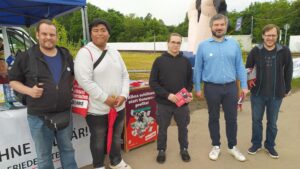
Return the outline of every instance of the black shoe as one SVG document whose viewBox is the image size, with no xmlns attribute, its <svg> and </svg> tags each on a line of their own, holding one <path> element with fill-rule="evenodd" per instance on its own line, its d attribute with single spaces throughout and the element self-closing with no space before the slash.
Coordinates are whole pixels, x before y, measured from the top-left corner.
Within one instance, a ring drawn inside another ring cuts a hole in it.
<svg viewBox="0 0 300 169">
<path fill-rule="evenodd" d="M 275 147 L 269 147 L 265 146 L 265 149 L 268 153 L 271 158 L 278 159 L 279 157 L 278 153 L 277 152 L 274 148 Z"/>
<path fill-rule="evenodd" d="M 248 154 L 254 155 L 255 154 L 262 149 L 260 148 L 262 147 L 260 147 L 253 145 L 248 149 Z"/>
<path fill-rule="evenodd" d="M 157 162 L 161 164 L 165 162 L 166 159 L 166 155 L 164 150 L 159 150 L 158 153 L 156 160 Z"/>
<path fill-rule="evenodd" d="M 187 150 L 188 149 L 184 149 L 180 151 L 180 153 L 181 157 L 184 162 L 189 162 L 191 159 L 189 154 Z"/>
</svg>

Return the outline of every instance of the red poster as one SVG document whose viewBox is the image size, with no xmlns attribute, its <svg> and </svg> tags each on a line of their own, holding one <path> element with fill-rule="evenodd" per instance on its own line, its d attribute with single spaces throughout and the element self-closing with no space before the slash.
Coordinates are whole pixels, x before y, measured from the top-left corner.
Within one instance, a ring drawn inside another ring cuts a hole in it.
<svg viewBox="0 0 300 169">
<path fill-rule="evenodd" d="M 157 135 L 156 110 L 155 93 L 148 87 L 145 88 L 135 89 L 130 92 L 130 95 L 126 103 L 126 121 L 125 144 L 125 150 L 127 151 L 134 148 L 138 147 L 149 142 L 151 142 L 157 139 Z"/>
</svg>

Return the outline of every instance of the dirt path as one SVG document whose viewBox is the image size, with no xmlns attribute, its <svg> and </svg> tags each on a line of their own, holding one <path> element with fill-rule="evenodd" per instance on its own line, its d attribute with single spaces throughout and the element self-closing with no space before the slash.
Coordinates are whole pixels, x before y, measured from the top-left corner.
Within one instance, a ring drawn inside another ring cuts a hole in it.
<svg viewBox="0 0 300 169">
<path fill-rule="evenodd" d="M 207 109 L 195 109 L 201 107 L 203 105 L 193 105 L 192 109 L 194 110 L 191 116 L 191 123 L 189 126 L 189 138 L 190 142 L 189 146 L 189 150 L 192 160 L 188 163 L 183 163 L 179 155 L 179 146 L 177 140 L 177 130 L 176 126 L 171 126 L 168 131 L 168 140 L 167 159 L 164 164 L 158 164 L 155 160 L 157 154 L 156 147 L 156 142 L 141 147 L 133 150 L 127 153 L 123 154 L 124 159 L 131 165 L 133 169 L 190 169 L 188 168 L 197 169 L 272 169 L 300 169 L 300 145 L 300 93 L 299 91 L 284 99 L 279 116 L 278 125 L 277 148 L 280 158 L 276 160 L 269 157 L 264 150 L 255 155 L 247 155 L 247 150 L 251 144 L 251 119 L 250 102 L 246 101 L 243 106 L 243 111 L 238 114 L 238 147 L 247 157 L 247 162 L 239 162 L 227 153 L 227 146 L 224 123 L 224 117 L 221 115 L 221 155 L 218 161 L 212 161 L 208 159 L 208 153 L 211 148 L 210 143 L 211 143 L 208 131 L 207 123 L 208 119 Z M 92 169 L 91 165 L 83 168 L 84 169 Z"/>
</svg>

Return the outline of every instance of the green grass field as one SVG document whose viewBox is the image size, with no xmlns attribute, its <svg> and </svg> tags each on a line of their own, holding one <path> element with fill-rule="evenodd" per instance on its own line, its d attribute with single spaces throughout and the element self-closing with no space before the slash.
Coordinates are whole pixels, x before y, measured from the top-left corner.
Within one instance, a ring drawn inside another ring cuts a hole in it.
<svg viewBox="0 0 300 169">
<path fill-rule="evenodd" d="M 162 54 L 160 53 L 154 53 L 136 52 L 121 52 L 122 57 L 127 67 L 128 71 L 135 70 L 151 70 L 152 65 L 156 57 L 160 56 Z M 149 73 L 129 73 L 131 81 L 132 80 L 137 80 L 141 79 L 148 80 L 149 76 Z M 300 78 L 296 78 L 298 79 L 293 79 L 292 84 L 292 91 L 295 91 L 300 89 Z M 243 53 L 243 60 L 245 60 L 247 54 L 245 53 Z"/>
<path fill-rule="evenodd" d="M 295 78 L 297 79 L 293 79 L 292 82 L 292 91 L 298 91 L 300 88 L 300 78 Z"/>
<path fill-rule="evenodd" d="M 162 54 L 160 53 L 152 53 L 132 52 L 121 52 L 122 57 L 126 65 L 129 72 L 133 70 L 151 70 L 152 65 L 155 59 L 156 58 Z M 130 77 L 130 79 L 134 80 L 143 79 L 148 79 L 149 77 L 149 73 L 131 73 L 133 72 L 129 73 Z"/>
</svg>

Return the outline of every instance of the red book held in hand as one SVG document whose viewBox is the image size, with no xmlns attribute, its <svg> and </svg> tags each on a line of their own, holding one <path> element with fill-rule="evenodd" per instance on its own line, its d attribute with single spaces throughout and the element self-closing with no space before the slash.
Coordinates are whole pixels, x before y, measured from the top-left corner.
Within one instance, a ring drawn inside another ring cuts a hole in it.
<svg viewBox="0 0 300 169">
<path fill-rule="evenodd" d="M 188 103 L 189 100 L 193 98 L 192 97 L 191 93 L 188 92 L 186 88 L 182 88 L 177 94 L 176 92 L 176 98 L 177 96 L 178 100 L 176 103 L 177 107 L 180 107 L 186 103 Z"/>
<path fill-rule="evenodd" d="M 255 86 L 256 78 L 256 67 L 252 68 L 247 68 L 247 80 L 248 88 L 250 89 L 254 87 Z"/>
</svg>

